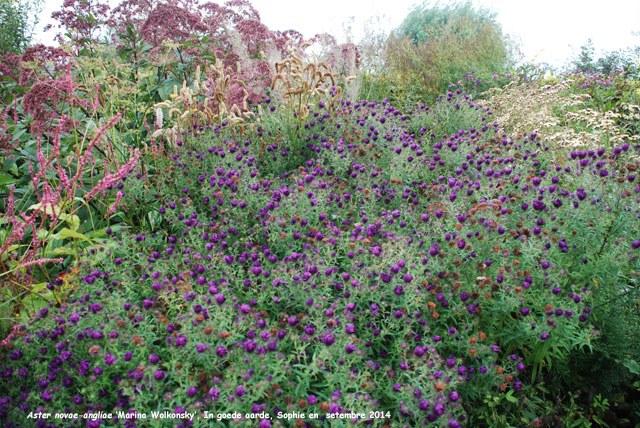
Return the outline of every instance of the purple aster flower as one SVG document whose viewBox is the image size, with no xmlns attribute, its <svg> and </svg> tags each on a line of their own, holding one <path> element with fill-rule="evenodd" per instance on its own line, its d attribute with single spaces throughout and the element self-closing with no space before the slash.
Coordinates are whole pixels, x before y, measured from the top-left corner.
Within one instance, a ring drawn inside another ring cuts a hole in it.
<svg viewBox="0 0 640 428">
<path fill-rule="evenodd" d="M 218 346 L 216 349 L 216 354 L 221 357 L 225 357 L 227 354 L 227 348 L 223 346 Z"/>
<path fill-rule="evenodd" d="M 239 397 L 243 396 L 246 392 L 246 389 L 241 385 L 240 385 L 236 387 L 235 391 L 235 395 Z"/>
<path fill-rule="evenodd" d="M 212 401 L 216 401 L 219 397 L 220 393 L 220 389 L 214 387 L 210 389 L 208 394 Z"/>
<path fill-rule="evenodd" d="M 104 364 L 111 366 L 115 364 L 117 360 L 111 353 L 107 353 L 107 354 L 104 358 Z"/>
<path fill-rule="evenodd" d="M 323 343 L 328 346 L 332 345 L 334 343 L 335 339 L 335 337 L 331 334 L 329 333 L 325 335 L 323 339 Z"/>
<path fill-rule="evenodd" d="M 533 206 L 534 210 L 539 211 L 545 210 L 546 206 L 542 201 L 536 200 L 533 202 Z"/>
<path fill-rule="evenodd" d="M 185 346 L 187 342 L 187 338 L 183 335 L 177 335 L 175 339 L 175 342 L 176 346 L 181 347 Z"/>
</svg>

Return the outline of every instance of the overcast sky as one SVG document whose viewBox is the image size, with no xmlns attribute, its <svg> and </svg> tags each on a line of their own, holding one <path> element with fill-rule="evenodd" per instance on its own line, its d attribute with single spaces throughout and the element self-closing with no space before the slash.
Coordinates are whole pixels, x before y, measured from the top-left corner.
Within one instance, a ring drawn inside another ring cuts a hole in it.
<svg viewBox="0 0 640 428">
<path fill-rule="evenodd" d="M 513 37 L 519 44 L 525 60 L 548 63 L 560 66 L 577 53 L 588 38 L 592 39 L 597 52 L 608 50 L 613 50 L 640 45 L 640 32 L 640 0 L 610 0 L 603 2 L 588 0 L 472 0 L 475 5 L 483 6 L 495 11 L 505 33 Z M 252 0 L 252 4 L 259 12 L 263 21 L 270 29 L 277 30 L 295 29 L 309 37 L 319 33 L 328 32 L 343 42 L 346 37 L 344 29 L 350 27 L 353 41 L 358 42 L 363 35 L 363 26 L 373 18 L 382 24 L 382 29 L 386 31 L 398 26 L 414 5 L 420 2 L 413 0 L 320 0 L 315 2 L 295 0 Z M 41 15 L 39 29 L 50 22 L 50 13 L 61 8 L 62 0 L 47 0 Z M 45 33 L 38 31 L 34 37 L 47 45 L 52 43 L 53 32 Z M 110 0 L 113 6 L 118 1 Z"/>
</svg>

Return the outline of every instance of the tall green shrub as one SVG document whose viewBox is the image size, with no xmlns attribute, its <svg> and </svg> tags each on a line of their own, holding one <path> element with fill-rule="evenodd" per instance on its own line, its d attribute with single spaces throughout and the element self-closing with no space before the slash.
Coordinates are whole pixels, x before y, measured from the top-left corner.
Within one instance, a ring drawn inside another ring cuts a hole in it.
<svg viewBox="0 0 640 428">
<path fill-rule="evenodd" d="M 29 17 L 35 17 L 39 13 L 41 5 L 41 0 L 0 0 L 0 54 L 20 54 L 29 45 L 37 20 Z"/>
<path fill-rule="evenodd" d="M 446 90 L 449 84 L 457 82 L 471 72 L 477 79 L 488 80 L 496 73 L 502 73 L 508 70 L 513 63 L 511 45 L 497 22 L 493 13 L 485 9 L 474 9 L 469 1 L 446 6 L 424 4 L 415 8 L 405 19 L 388 41 L 387 58 L 393 79 L 396 83 L 395 97 L 398 101 L 406 97 L 408 102 L 422 101 L 431 102 L 440 94 Z"/>
</svg>

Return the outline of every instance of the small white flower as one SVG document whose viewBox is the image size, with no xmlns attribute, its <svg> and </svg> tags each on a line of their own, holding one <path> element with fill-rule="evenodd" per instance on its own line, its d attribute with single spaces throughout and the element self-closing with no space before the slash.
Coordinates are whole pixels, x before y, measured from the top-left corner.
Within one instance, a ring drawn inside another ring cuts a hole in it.
<svg viewBox="0 0 640 428">
<path fill-rule="evenodd" d="M 160 129 L 162 128 L 163 124 L 163 113 L 162 108 L 158 107 L 155 112 L 156 112 L 156 127 Z"/>
</svg>

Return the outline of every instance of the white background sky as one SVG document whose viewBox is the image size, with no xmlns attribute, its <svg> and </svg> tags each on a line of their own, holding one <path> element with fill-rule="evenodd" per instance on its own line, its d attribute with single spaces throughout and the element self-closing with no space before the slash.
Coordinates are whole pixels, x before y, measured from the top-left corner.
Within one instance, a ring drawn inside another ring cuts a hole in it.
<svg viewBox="0 0 640 428">
<path fill-rule="evenodd" d="M 472 0 L 474 5 L 486 7 L 497 12 L 497 20 L 502 26 L 504 32 L 518 41 L 525 61 L 546 62 L 559 67 L 568 61 L 590 37 L 593 41 L 596 53 L 640 45 L 640 36 L 632 33 L 640 33 L 640 0 L 609 0 L 605 2 L 590 0 Z M 309 37 L 319 33 L 327 32 L 337 37 L 339 41 L 345 41 L 344 28 L 350 25 L 353 41 L 358 42 L 362 36 L 364 24 L 376 16 L 386 32 L 398 26 L 414 5 L 422 2 L 413 0 L 320 0 L 312 2 L 308 0 L 251 0 L 261 15 L 262 21 L 272 30 L 294 29 Z M 62 0 L 46 0 L 34 39 L 52 45 L 53 32 L 42 33 L 41 28 L 51 21 L 51 13 L 61 7 Z M 117 0 L 110 0 L 111 5 L 117 4 Z"/>
</svg>

